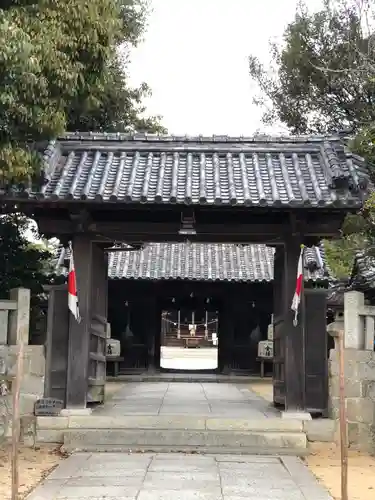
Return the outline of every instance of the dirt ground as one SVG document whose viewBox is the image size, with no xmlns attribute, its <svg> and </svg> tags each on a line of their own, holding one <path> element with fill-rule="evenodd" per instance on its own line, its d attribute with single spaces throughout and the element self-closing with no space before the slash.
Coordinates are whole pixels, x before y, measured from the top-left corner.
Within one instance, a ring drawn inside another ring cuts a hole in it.
<svg viewBox="0 0 375 500">
<path fill-rule="evenodd" d="M 307 465 L 319 480 L 328 489 L 335 500 L 341 500 L 341 495 L 340 490 L 341 486 L 340 461 L 340 449 L 335 446 L 319 444 L 319 446 L 314 446 L 312 454 L 306 458 Z M 357 452 L 353 450 L 349 450 L 348 488 L 350 500 L 373 500 L 375 497 L 375 458 L 365 454 Z"/>
<path fill-rule="evenodd" d="M 31 491 L 66 457 L 60 453 L 59 449 L 54 446 L 43 445 L 34 449 L 21 446 L 19 450 L 19 500 L 23 500 L 27 495 Z M 0 447 L 0 500 L 10 500 L 11 496 L 11 443 L 3 443 Z M 110 400 L 114 395 L 122 386 L 122 384 L 112 383 L 106 384 L 106 400 Z"/>
<path fill-rule="evenodd" d="M 315 444 L 311 447 L 312 452 L 305 460 L 306 464 L 318 479 L 329 491 L 335 500 L 341 500 L 341 490 L 340 449 L 335 445 L 321 443 Z M 349 450 L 348 488 L 350 500 L 375 500 L 375 458 L 364 453 L 360 453 L 353 450 Z M 265 380 L 263 381 L 255 381 L 249 386 L 254 392 L 268 401 L 272 401 L 272 380 Z"/>
<path fill-rule="evenodd" d="M 64 457 L 60 453 L 55 447 L 45 446 L 34 449 L 21 446 L 19 450 L 19 500 L 24 499 L 30 491 L 36 487 L 44 477 L 56 467 Z M 5 445 L 1 445 L 0 450 L 0 496 L 1 500 L 10 500 L 11 496 L 11 446 L 9 442 Z"/>
</svg>

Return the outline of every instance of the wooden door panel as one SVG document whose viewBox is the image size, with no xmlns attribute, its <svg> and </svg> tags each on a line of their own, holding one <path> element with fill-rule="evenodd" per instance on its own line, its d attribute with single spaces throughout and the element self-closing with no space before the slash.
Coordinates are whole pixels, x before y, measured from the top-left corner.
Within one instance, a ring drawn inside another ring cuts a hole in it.
<svg viewBox="0 0 375 500">
<path fill-rule="evenodd" d="M 305 405 L 307 410 L 314 413 L 325 413 L 328 408 L 328 357 L 327 338 L 326 315 L 326 290 L 320 289 L 305 289 L 304 294 L 304 309 L 303 307 L 305 329 L 304 333 L 305 341 Z"/>
<path fill-rule="evenodd" d="M 106 376 L 106 345 L 107 323 L 107 300 L 108 291 L 107 274 L 108 264 L 107 257 L 100 247 L 93 245 L 93 269 L 92 298 L 92 311 L 90 327 L 88 381 L 88 386 L 87 401 L 90 402 L 100 403 L 104 401 L 104 395 Z"/>
</svg>

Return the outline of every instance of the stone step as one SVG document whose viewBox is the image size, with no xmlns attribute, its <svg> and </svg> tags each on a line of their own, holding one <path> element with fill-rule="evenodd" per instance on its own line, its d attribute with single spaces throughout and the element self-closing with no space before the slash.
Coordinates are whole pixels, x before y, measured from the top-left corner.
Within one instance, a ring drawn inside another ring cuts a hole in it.
<svg viewBox="0 0 375 500">
<path fill-rule="evenodd" d="M 238 418 L 221 418 L 198 415 L 181 416 L 177 415 L 142 415 L 120 416 L 91 415 L 85 416 L 50 417 L 38 417 L 36 425 L 38 443 L 63 443 L 63 449 L 69 452 L 76 450 L 87 451 L 154 451 L 212 453 L 277 454 L 307 454 L 307 439 L 303 427 L 303 422 L 298 420 L 275 418 L 244 419 Z"/>
<path fill-rule="evenodd" d="M 235 451 L 245 453 L 268 454 L 277 452 L 281 454 L 286 451 L 288 455 L 292 449 L 295 453 L 299 451 L 306 452 L 307 446 L 306 434 L 302 432 L 256 431 L 210 430 L 156 429 L 108 429 L 70 429 L 64 432 L 64 442 L 63 449 L 68 452 L 77 451 L 130 451 L 160 451 L 160 450 L 181 452 L 185 451 L 198 452 L 213 450 L 222 450 L 222 454 Z"/>
<path fill-rule="evenodd" d="M 37 417 L 37 430 L 55 430 L 59 429 L 63 431 L 84 429 L 89 430 L 103 429 L 118 430 L 137 430 L 135 429 L 144 430 L 150 429 L 155 430 L 190 430 L 213 431 L 240 431 L 271 432 L 303 432 L 303 421 L 295 419 L 283 419 L 279 417 L 269 418 L 229 418 L 211 416 L 197 415 L 129 415 L 116 416 L 92 414 L 93 415 L 83 415 L 52 417 Z"/>
</svg>

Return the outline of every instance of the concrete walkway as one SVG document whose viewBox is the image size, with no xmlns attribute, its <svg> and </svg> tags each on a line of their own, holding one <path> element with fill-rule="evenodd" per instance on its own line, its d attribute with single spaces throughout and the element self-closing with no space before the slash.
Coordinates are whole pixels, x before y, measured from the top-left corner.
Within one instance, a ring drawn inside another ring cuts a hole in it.
<svg viewBox="0 0 375 500">
<path fill-rule="evenodd" d="M 209 500 L 311 500 L 331 500 L 330 496 L 320 485 L 299 459 L 292 457 L 277 458 L 273 457 L 239 456 L 211 456 L 172 454 L 125 454 L 115 453 L 87 454 L 83 453 L 74 455 L 64 461 L 26 500 Z"/>
<path fill-rule="evenodd" d="M 95 410 L 94 415 L 122 416 L 127 415 L 194 415 L 236 418 L 246 418 L 253 419 L 279 416 L 279 412 L 266 401 L 257 395 L 243 384 L 217 383 L 211 383 L 147 382 L 127 383 L 116 393 L 113 398 L 102 406 Z"/>
<path fill-rule="evenodd" d="M 217 368 L 218 364 L 218 348 L 212 348 L 186 349 L 178 347 L 173 347 L 161 346 L 161 368 L 180 370 L 213 370 Z"/>
</svg>

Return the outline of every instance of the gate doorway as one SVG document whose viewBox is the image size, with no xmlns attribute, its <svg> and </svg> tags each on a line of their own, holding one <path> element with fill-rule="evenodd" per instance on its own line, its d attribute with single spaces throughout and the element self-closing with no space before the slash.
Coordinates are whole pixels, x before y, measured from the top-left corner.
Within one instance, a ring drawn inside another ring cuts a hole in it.
<svg viewBox="0 0 375 500">
<path fill-rule="evenodd" d="M 172 298 L 169 303 L 164 303 L 161 312 L 160 359 L 160 368 L 164 371 L 213 372 L 218 370 L 218 349 L 219 311 L 215 307 L 215 301 L 209 297 L 195 297 L 192 291 L 188 296 L 178 299 Z"/>
</svg>

